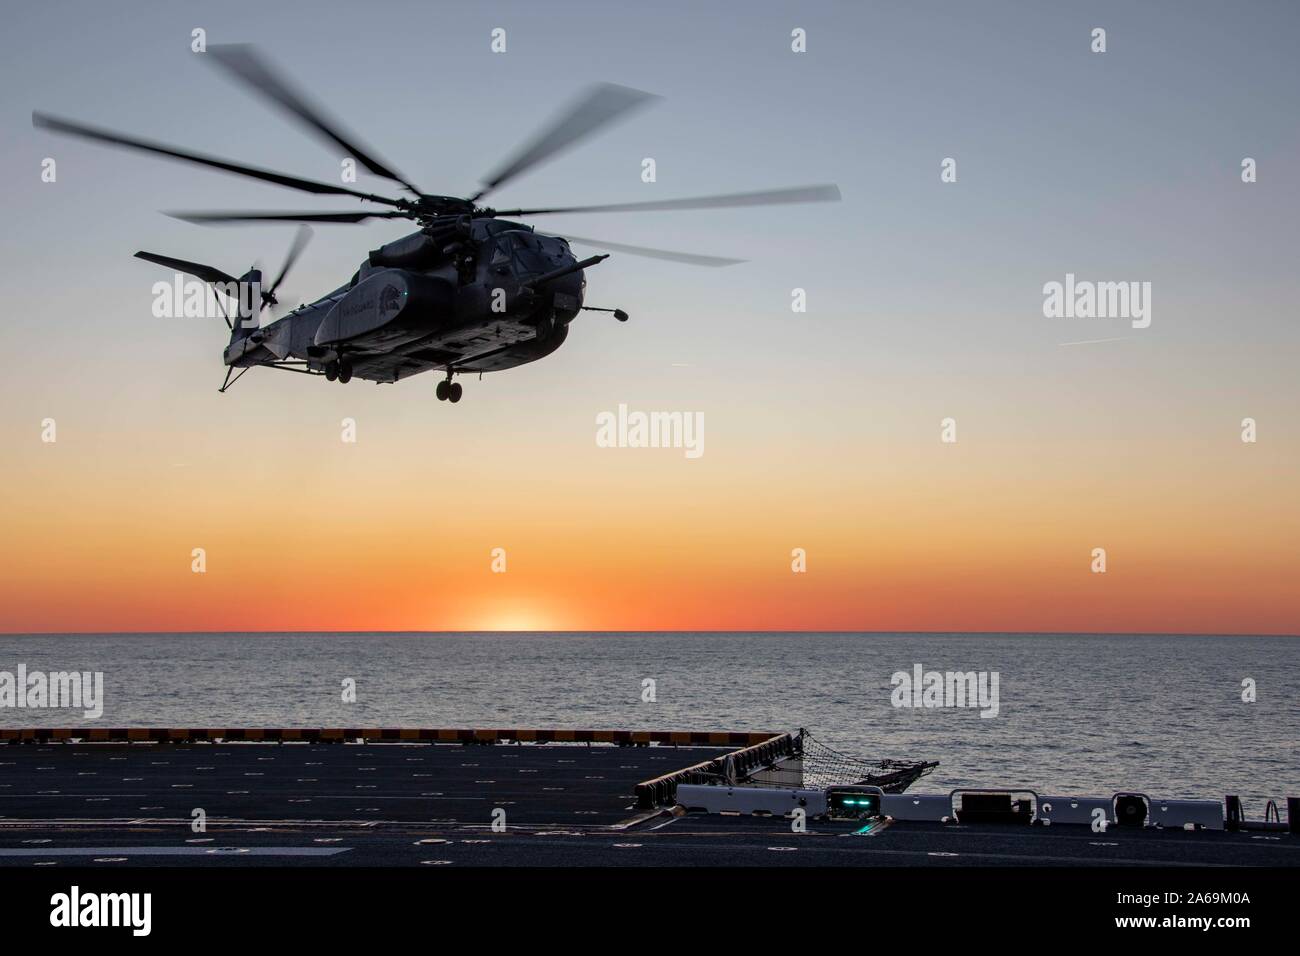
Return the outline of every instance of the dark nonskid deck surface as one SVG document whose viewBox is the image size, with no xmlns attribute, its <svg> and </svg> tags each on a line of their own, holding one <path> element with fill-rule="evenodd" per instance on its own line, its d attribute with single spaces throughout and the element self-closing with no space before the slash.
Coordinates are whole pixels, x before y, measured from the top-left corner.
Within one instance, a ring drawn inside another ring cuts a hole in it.
<svg viewBox="0 0 1300 956">
<path fill-rule="evenodd" d="M 727 748 L 499 745 L 489 746 L 376 744 L 370 745 L 257 744 L 207 745 L 60 745 L 0 748 L 0 824 L 22 820 L 191 819 L 194 808 L 202 808 L 210 822 L 221 820 L 289 821 L 294 820 L 491 823 L 493 809 L 504 808 L 510 824 L 613 824 L 633 815 L 635 783 L 727 752 Z"/>
<path fill-rule="evenodd" d="M 795 834 L 783 819 L 637 811 L 632 789 L 636 783 L 714 757 L 728 748 L 689 747 L 533 746 L 236 744 L 232 745 L 43 745 L 0 748 L 0 866 L 711 866 L 1283 866 L 1300 865 L 1300 841 L 1286 832 L 1221 833 L 1115 828 L 1100 834 L 1078 826 L 1041 827 L 899 823 L 877 825 L 862 835 L 860 823 L 808 821 L 808 832 Z M 190 823 L 196 807 L 207 813 L 207 832 L 193 832 Z M 495 808 L 505 810 L 506 833 L 490 829 Z"/>
</svg>

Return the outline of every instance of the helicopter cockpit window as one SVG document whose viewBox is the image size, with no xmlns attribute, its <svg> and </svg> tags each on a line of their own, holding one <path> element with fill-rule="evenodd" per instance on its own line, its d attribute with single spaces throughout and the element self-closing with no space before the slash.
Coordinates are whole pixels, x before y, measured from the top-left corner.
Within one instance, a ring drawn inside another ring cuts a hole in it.
<svg viewBox="0 0 1300 956">
<path fill-rule="evenodd" d="M 536 259 L 539 248 L 538 240 L 529 232 L 512 230 L 498 233 L 495 237 L 492 254 L 489 260 L 490 266 L 499 271 L 505 268 L 509 268 L 518 273 L 523 274 L 536 271 Z"/>
</svg>

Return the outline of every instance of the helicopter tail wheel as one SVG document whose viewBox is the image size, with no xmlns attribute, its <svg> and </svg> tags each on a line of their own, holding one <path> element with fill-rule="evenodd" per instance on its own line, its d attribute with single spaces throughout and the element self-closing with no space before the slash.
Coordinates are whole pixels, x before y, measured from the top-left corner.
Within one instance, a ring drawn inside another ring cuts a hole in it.
<svg viewBox="0 0 1300 956">
<path fill-rule="evenodd" d="M 450 402 L 455 403 L 459 402 L 463 393 L 463 386 L 459 383 L 449 383 L 448 393 L 447 397 Z"/>
<path fill-rule="evenodd" d="M 353 374 L 353 369 L 351 360 L 345 357 L 339 360 L 338 367 L 338 381 L 342 383 L 349 382 Z"/>
<path fill-rule="evenodd" d="M 451 386 L 450 380 L 443 380 L 438 382 L 435 393 L 438 400 L 443 401 L 448 400 Z"/>
<path fill-rule="evenodd" d="M 337 361 L 331 360 L 325 363 L 324 370 L 326 379 L 331 382 L 338 379 L 340 371 L 340 367 Z"/>
</svg>

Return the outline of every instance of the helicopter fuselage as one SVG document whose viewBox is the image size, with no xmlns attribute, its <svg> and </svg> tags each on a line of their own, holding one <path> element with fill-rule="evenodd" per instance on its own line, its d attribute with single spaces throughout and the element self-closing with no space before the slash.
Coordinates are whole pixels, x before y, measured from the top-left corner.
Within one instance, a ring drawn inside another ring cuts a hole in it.
<svg viewBox="0 0 1300 956">
<path fill-rule="evenodd" d="M 347 362 L 351 376 L 389 384 L 430 369 L 461 373 L 499 371 L 535 361 L 555 351 L 567 338 L 568 324 L 582 308 L 586 279 L 565 239 L 535 234 L 529 226 L 498 219 L 481 218 L 416 232 L 374 250 L 347 285 L 265 326 L 255 329 L 236 327 L 223 357 L 227 366 L 243 367 L 300 361 L 308 371 L 325 372 L 331 363 Z"/>
</svg>

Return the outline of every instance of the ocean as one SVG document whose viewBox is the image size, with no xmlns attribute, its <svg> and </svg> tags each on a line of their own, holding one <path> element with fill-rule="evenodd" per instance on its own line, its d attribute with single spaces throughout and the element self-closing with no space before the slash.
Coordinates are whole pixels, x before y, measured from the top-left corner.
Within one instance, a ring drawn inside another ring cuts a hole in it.
<svg viewBox="0 0 1300 956">
<path fill-rule="evenodd" d="M 509 633 L 0 635 L 0 672 L 103 671 L 103 715 L 90 722 L 77 710 L 0 708 L 0 726 L 543 727 L 712 730 L 810 730 L 818 740 L 852 756 L 940 760 L 940 767 L 913 789 L 938 793 L 955 787 L 1010 786 L 1063 794 L 1102 795 L 1129 789 L 1164 798 L 1242 796 L 1248 816 L 1262 816 L 1266 800 L 1300 795 L 1300 637 L 1122 635 L 681 633 Z M 900 707 L 892 675 L 922 671 L 984 672 L 990 692 L 997 674 L 997 716 L 990 707 Z M 355 680 L 356 702 L 344 702 L 344 681 Z M 1255 701 L 1243 701 L 1245 682 L 1253 682 Z"/>
</svg>

